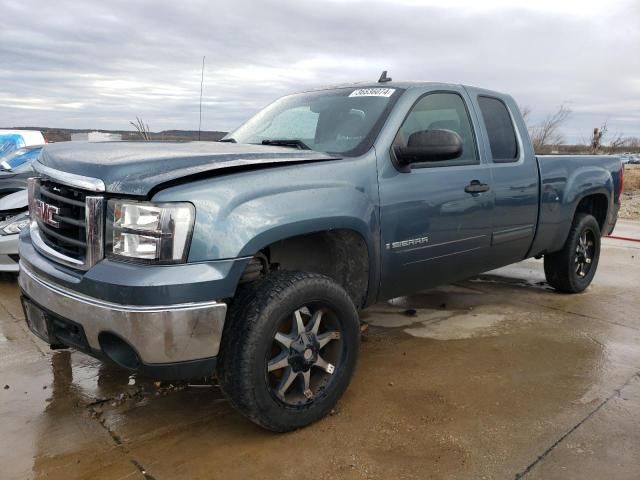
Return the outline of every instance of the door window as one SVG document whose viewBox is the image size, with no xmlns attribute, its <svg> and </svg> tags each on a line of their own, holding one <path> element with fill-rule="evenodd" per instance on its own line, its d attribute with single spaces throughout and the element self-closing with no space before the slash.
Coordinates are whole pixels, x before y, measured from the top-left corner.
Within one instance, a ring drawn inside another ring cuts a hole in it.
<svg viewBox="0 0 640 480">
<path fill-rule="evenodd" d="M 461 96 L 454 93 L 433 93 L 423 97 L 415 104 L 402 125 L 394 141 L 394 145 L 406 146 L 410 136 L 416 132 L 433 129 L 442 129 L 451 130 L 459 134 L 463 142 L 463 153 L 458 159 L 432 162 L 424 162 L 413 167 L 427 167 L 457 165 L 471 165 L 479 163 L 473 132 L 467 109 Z"/>
</svg>

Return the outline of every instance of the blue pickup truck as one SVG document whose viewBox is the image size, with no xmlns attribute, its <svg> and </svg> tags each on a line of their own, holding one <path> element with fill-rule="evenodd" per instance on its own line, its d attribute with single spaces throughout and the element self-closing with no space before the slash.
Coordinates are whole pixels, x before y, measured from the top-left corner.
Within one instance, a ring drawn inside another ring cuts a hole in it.
<svg viewBox="0 0 640 480">
<path fill-rule="evenodd" d="M 380 301 L 468 277 L 531 257 L 543 257 L 547 282 L 560 292 L 581 293 L 592 281 L 598 264 L 601 236 L 611 232 L 616 222 L 623 182 L 622 162 L 614 156 L 576 156 L 536 157 L 516 104 L 510 96 L 477 88 L 449 84 L 380 82 L 342 86 L 290 95 L 277 100 L 217 143 L 170 143 L 132 142 L 48 145 L 33 166 L 38 176 L 29 182 L 31 225 L 20 235 L 20 283 L 26 320 L 31 330 L 54 348 L 71 347 L 126 368 L 161 378 L 182 379 L 216 375 L 225 394 L 244 416 L 269 430 L 286 431 L 302 427 L 324 416 L 344 393 L 353 374 L 360 344 L 359 310 Z"/>
</svg>

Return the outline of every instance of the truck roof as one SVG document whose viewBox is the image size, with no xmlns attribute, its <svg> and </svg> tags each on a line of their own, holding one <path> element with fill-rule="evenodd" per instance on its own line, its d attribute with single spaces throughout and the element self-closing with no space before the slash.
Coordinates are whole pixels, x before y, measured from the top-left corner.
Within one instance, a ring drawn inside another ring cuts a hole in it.
<svg viewBox="0 0 640 480">
<path fill-rule="evenodd" d="M 318 91 L 337 88 L 393 88 L 404 89 L 432 87 L 445 89 L 455 87 L 463 87 L 463 88 L 501 96 L 508 96 L 505 93 L 465 84 L 456 84 L 443 82 L 423 81 L 394 81 L 384 82 L 384 83 L 368 81 L 369 82 L 357 82 L 331 85 L 308 90 L 311 91 Z"/>
</svg>

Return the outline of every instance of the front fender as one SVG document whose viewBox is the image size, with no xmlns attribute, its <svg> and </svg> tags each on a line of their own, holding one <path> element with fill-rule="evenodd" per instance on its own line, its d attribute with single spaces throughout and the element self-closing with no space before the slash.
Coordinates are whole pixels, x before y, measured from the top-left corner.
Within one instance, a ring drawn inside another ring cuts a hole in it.
<svg viewBox="0 0 640 480">
<path fill-rule="evenodd" d="M 375 169 L 360 168 L 361 163 L 342 161 L 339 169 L 329 164 L 253 171 L 203 180 L 162 190 L 154 197 L 153 201 L 190 201 L 196 206 L 196 217 L 189 255 L 189 262 L 209 261 L 251 256 L 271 243 L 294 236 L 333 229 L 346 229 L 355 231 L 365 239 L 370 255 L 377 251 L 376 240 L 379 231 L 378 212 L 375 201 L 377 194 L 375 179 Z M 368 178 L 368 171 L 373 171 L 373 178 Z"/>
<path fill-rule="evenodd" d="M 368 302 L 374 301 L 379 281 L 380 237 L 376 158 L 372 150 L 362 157 L 348 158 L 337 161 L 246 171 L 196 181 L 167 188 L 154 195 L 152 201 L 190 201 L 196 206 L 196 218 L 188 258 L 189 262 L 203 262 L 250 257 L 274 242 L 301 235 L 338 229 L 353 231 L 363 239 L 368 250 L 369 266 L 369 285 Z"/>
<path fill-rule="evenodd" d="M 197 217 L 188 261 L 200 261 L 251 256 L 263 248 L 276 241 L 303 234 L 340 228 L 354 230 L 369 241 L 377 223 L 374 207 L 364 194 L 347 186 L 331 185 L 306 185 L 299 190 L 265 192 L 261 195 L 228 204 L 216 209 L 215 217 L 195 200 Z"/>
</svg>

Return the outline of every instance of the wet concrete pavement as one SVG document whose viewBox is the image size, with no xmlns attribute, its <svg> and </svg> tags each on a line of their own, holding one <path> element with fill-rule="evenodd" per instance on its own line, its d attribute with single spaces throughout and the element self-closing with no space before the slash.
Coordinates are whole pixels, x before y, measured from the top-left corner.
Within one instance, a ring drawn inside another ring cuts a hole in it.
<svg viewBox="0 0 640 480">
<path fill-rule="evenodd" d="M 370 326 L 365 337 L 355 379 L 331 416 L 304 430 L 283 435 L 268 434 L 236 414 L 214 385 L 161 385 L 69 350 L 52 352 L 26 331 L 14 279 L 0 278 L 0 478 L 96 479 L 257 478 L 355 479 L 424 478 L 638 479 L 640 466 L 640 244 L 606 238 L 600 265 L 593 286 L 582 295 L 559 295 L 545 286 L 541 261 L 530 260 L 470 280 L 370 308 L 361 315 Z M 640 232 L 640 225 L 624 222 L 623 230 Z"/>
</svg>

